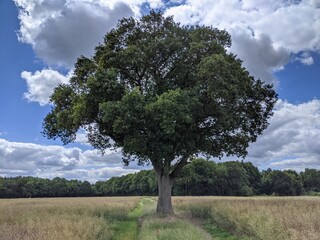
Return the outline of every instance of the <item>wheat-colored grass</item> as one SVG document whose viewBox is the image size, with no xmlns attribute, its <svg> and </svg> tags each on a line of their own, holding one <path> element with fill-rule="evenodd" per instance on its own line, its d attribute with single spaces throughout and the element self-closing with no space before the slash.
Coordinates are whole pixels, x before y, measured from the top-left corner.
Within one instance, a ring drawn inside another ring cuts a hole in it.
<svg viewBox="0 0 320 240">
<path fill-rule="evenodd" d="M 175 207 L 181 211 L 189 212 L 193 216 L 209 220 L 221 227 L 226 229 L 240 236 L 249 236 L 253 239 L 274 240 L 284 240 L 288 239 L 293 240 L 320 240 L 320 198 L 316 197 L 255 197 L 251 198 L 227 197 L 177 197 L 173 199 Z"/>
<path fill-rule="evenodd" d="M 112 239 L 114 233 L 113 226 L 115 222 L 125 219 L 128 213 L 139 201 L 139 197 L 128 197 L 124 198 L 63 198 L 41 199 L 16 199 L 0 200 L 0 240 L 67 240 L 75 240 Z"/>
<path fill-rule="evenodd" d="M 134 213 L 133 208 L 138 205 L 139 197 L 127 197 L 125 198 L 64 198 L 42 199 L 16 199 L 0 200 L 0 240 L 62 240 L 66 239 L 71 240 L 115 239 L 115 226 L 121 226 L 121 222 L 128 221 L 128 216 Z M 316 197 L 256 197 L 250 198 L 228 197 L 173 197 L 175 209 L 178 215 L 182 212 L 211 222 L 239 236 L 248 236 L 253 239 L 274 240 L 280 239 L 305 240 L 318 240 L 320 235 L 320 198 Z M 146 202 L 144 207 L 151 207 L 147 211 L 140 229 L 139 239 L 208 239 L 208 237 L 198 226 L 194 226 L 183 218 L 165 219 L 157 218 L 150 214 L 154 208 L 154 203 L 150 204 Z"/>
</svg>

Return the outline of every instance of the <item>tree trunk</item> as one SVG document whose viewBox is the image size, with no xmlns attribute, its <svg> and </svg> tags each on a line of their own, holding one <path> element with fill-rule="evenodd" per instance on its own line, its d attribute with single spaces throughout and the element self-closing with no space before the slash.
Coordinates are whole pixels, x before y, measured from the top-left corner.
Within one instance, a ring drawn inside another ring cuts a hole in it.
<svg viewBox="0 0 320 240">
<path fill-rule="evenodd" d="M 171 198 L 172 192 L 173 178 L 168 174 L 163 174 L 162 171 L 155 171 L 156 173 L 158 184 L 158 197 L 157 208 L 156 212 L 163 215 L 173 215 L 174 213 L 173 211 Z"/>
</svg>

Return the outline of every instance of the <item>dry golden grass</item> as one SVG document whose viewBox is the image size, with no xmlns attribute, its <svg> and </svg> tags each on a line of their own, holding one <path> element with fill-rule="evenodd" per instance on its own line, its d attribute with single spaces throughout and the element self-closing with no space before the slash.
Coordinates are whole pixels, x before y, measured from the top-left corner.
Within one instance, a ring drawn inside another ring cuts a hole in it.
<svg viewBox="0 0 320 240">
<path fill-rule="evenodd" d="M 175 207 L 180 210 L 190 212 L 192 216 L 210 220 L 219 226 L 228 230 L 238 235 L 242 235 L 250 236 L 254 239 L 273 240 L 283 240 L 287 239 L 294 240 L 320 240 L 320 198 L 316 197 L 254 197 L 250 198 L 232 197 L 174 197 L 174 203 Z"/>
<path fill-rule="evenodd" d="M 41 199 L 16 199 L 0 200 L 0 240 L 62 240 L 66 239 L 70 240 L 113 239 L 115 233 L 114 226 L 122 222 L 128 221 L 127 217 L 129 212 L 138 204 L 139 197 L 117 198 L 63 198 Z M 280 239 L 305 240 L 320 240 L 320 198 L 316 197 L 254 197 L 250 198 L 232 197 L 173 197 L 174 205 L 177 211 L 188 213 L 192 216 L 213 222 L 217 225 L 230 231 L 239 236 L 248 236 L 253 239 L 274 240 Z M 163 228 L 163 235 L 169 231 L 180 231 L 184 233 L 193 229 L 188 222 L 173 224 L 169 224 L 172 228 L 165 229 L 161 222 L 156 222 L 147 217 L 141 227 L 140 237 L 145 236 L 152 236 L 148 232 L 157 224 Z"/>
<path fill-rule="evenodd" d="M 76 240 L 111 239 L 113 235 L 113 223 L 125 219 L 128 213 L 139 201 L 139 197 L 113 198 L 104 198 L 63 198 L 41 199 L 16 199 L 0 200 L 0 240 L 67 240 Z"/>
</svg>

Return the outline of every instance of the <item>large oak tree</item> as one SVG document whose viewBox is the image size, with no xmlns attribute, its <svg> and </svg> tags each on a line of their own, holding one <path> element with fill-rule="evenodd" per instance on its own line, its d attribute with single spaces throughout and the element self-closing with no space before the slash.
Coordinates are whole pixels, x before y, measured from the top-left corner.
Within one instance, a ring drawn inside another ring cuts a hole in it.
<svg viewBox="0 0 320 240">
<path fill-rule="evenodd" d="M 249 143 L 256 141 L 257 137 L 267 127 L 277 95 L 271 86 L 253 78 L 241 64 L 240 60 L 226 50 L 231 44 L 230 36 L 226 31 L 204 26 L 183 26 L 174 22 L 172 17 L 165 17 L 160 13 L 152 11 L 149 15 L 143 16 L 140 20 L 133 18 L 122 19 L 114 29 L 107 33 L 102 44 L 96 47 L 94 56 L 90 58 L 80 57 L 75 66 L 74 75 L 68 84 L 62 84 L 57 87 L 51 97 L 52 109 L 44 121 L 44 135 L 51 139 L 60 138 L 65 144 L 74 141 L 79 128 L 87 128 L 89 142 L 96 148 L 103 150 L 110 147 L 121 147 L 125 163 L 135 160 L 140 164 L 152 164 L 157 177 L 159 195 L 157 209 L 157 213 L 172 214 L 171 192 L 173 181 L 182 168 L 198 154 L 214 157 L 221 157 L 225 155 L 235 155 L 244 158 Z"/>
</svg>

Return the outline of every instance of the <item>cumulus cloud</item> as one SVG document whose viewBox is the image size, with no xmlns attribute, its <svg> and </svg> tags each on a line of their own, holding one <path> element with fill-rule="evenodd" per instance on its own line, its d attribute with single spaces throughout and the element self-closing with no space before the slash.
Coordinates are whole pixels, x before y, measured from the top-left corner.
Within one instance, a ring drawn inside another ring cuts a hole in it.
<svg viewBox="0 0 320 240">
<path fill-rule="evenodd" d="M 185 24 L 189 24 L 195 21 L 191 18 L 196 18 L 200 24 L 212 25 L 222 29 L 226 29 L 232 32 L 239 29 L 242 30 L 250 28 L 256 35 L 264 34 L 269 35 L 276 47 L 284 47 L 293 52 L 299 52 L 307 49 L 312 50 L 319 49 L 320 32 L 318 31 L 320 22 L 320 15 L 319 0 L 292 1 L 280 0 L 281 1 L 273 0 L 268 2 L 261 0 L 201 0 L 197 1 L 187 0 L 184 4 L 167 9 L 167 15 L 174 15 L 177 20 Z"/>
<path fill-rule="evenodd" d="M 81 145 L 86 146 L 90 146 L 89 141 L 88 143 L 87 133 L 85 129 L 80 129 L 77 134 L 76 137 L 75 142 L 80 144 Z"/>
<path fill-rule="evenodd" d="M 166 8 L 166 15 L 174 15 L 175 20 L 185 24 L 199 24 L 212 25 L 221 29 L 226 29 L 231 33 L 233 42 L 231 50 L 242 60 L 244 65 L 252 75 L 268 83 L 278 85 L 278 81 L 272 73 L 281 69 L 289 62 L 290 54 L 304 52 L 294 59 L 306 65 L 313 65 L 313 59 L 311 55 L 306 55 L 310 51 L 320 50 L 320 10 L 318 0 L 292 1 L 259 1 L 245 0 L 241 1 L 235 0 L 225 0 L 173 1 L 167 2 L 159 0 L 112 0 L 108 1 L 98 0 L 81 0 L 77 1 L 65 0 L 50 1 L 34 0 L 14 0 L 19 9 L 20 28 L 19 35 L 20 40 L 31 45 L 38 57 L 50 65 L 64 66 L 71 69 L 79 55 L 91 56 L 96 45 L 103 40 L 103 36 L 123 17 L 134 16 L 141 16 L 140 9 L 145 3 L 153 8 Z M 64 79 L 62 75 L 55 74 L 51 81 L 37 81 L 36 85 L 31 83 L 36 81 L 27 80 L 28 91 L 24 96 L 30 101 L 37 101 L 42 105 L 46 104 L 49 92 Z M 43 70 L 34 74 L 27 72 L 22 73 L 24 79 L 34 79 L 41 75 L 45 80 L 44 73 L 49 74 L 48 70 Z M 45 88 L 42 95 L 36 88 Z"/>
<path fill-rule="evenodd" d="M 313 58 L 310 54 L 309 52 L 303 52 L 302 54 L 294 59 L 295 61 L 299 61 L 303 64 L 306 65 L 312 65 L 314 63 L 314 59 Z"/>
<path fill-rule="evenodd" d="M 247 160 L 254 162 L 257 166 L 283 169 L 287 168 L 299 170 L 303 170 L 306 168 L 320 168 L 320 100 L 313 100 L 309 102 L 295 105 L 281 100 L 277 104 L 272 118 L 270 122 L 270 126 L 266 130 L 263 135 L 259 137 L 257 142 L 250 145 Z"/>
<path fill-rule="evenodd" d="M 161 0 L 150 0 L 145 2 L 148 3 L 150 7 L 151 8 L 155 9 L 164 7 L 165 5 L 163 1 Z"/>
<path fill-rule="evenodd" d="M 48 104 L 50 96 L 52 95 L 54 88 L 60 84 L 64 83 L 68 83 L 70 77 L 65 76 L 54 70 L 50 69 L 43 69 L 45 70 L 37 71 L 34 73 L 23 71 L 20 76 L 26 81 L 27 85 L 27 92 L 24 93 L 24 97 L 31 102 L 38 102 L 42 106 Z"/>
<path fill-rule="evenodd" d="M 267 14 L 258 19 L 252 24 L 257 33 L 264 33 L 269 35 L 278 46 L 284 46 L 294 53 L 307 50 L 320 50 L 320 35 L 319 31 L 320 23 L 320 9 L 315 7 L 315 2 L 309 1 L 281 1 L 283 5 L 273 11 L 268 11 Z"/>
<path fill-rule="evenodd" d="M 232 38 L 233 40 L 233 44 L 230 50 L 236 54 L 242 60 L 244 65 L 252 75 L 263 80 L 263 81 L 277 85 L 278 81 L 273 77 L 273 72 L 280 69 L 289 62 L 290 58 L 289 52 L 283 47 L 275 48 L 269 36 L 263 34 L 258 37 L 251 36 L 246 33 L 234 33 Z"/>
<path fill-rule="evenodd" d="M 87 165 L 104 165 L 106 162 L 106 158 L 108 164 L 119 165 L 117 164 L 122 163 L 122 153 L 120 149 L 114 150 L 106 149 L 104 154 L 102 156 L 101 153 L 99 150 L 88 150 L 83 152 L 83 158 L 87 160 L 85 161 Z"/>
<path fill-rule="evenodd" d="M 78 148 L 65 148 L 58 146 L 45 146 L 29 143 L 10 142 L 0 138 L 0 169 L 15 169 L 29 171 L 35 169 L 44 169 L 51 166 L 54 170 L 62 169 L 63 167 L 74 166 L 74 167 L 82 163 L 81 162 L 80 156 L 81 150 Z"/>
<path fill-rule="evenodd" d="M 138 171 L 139 167 L 133 164 L 133 167 L 125 167 L 122 162 L 122 156 L 120 151 L 108 151 L 102 156 L 100 152 L 96 150 L 85 150 L 75 147 L 68 148 L 61 146 L 48 146 L 30 143 L 12 142 L 0 138 L 0 176 L 15 176 L 19 175 L 28 176 L 35 176 L 45 178 L 64 177 L 68 179 L 75 179 L 89 180 L 92 182 L 99 180 L 105 180 L 111 177 L 130 173 Z"/>
<path fill-rule="evenodd" d="M 282 69 L 289 61 L 290 54 L 297 54 L 302 51 L 320 51 L 320 14 L 319 1 L 315 0 L 293 1 L 283 1 L 244 0 L 240 1 L 236 0 L 200 0 L 196 1 L 188 0 L 183 4 L 167 9 L 166 15 L 173 15 L 176 21 L 186 24 L 198 24 L 211 25 L 221 29 L 225 29 L 231 34 L 233 42 L 233 46 L 231 50 L 241 58 L 251 74 L 269 83 L 277 83 L 278 81 L 274 79 L 273 72 Z M 313 59 L 309 57 L 300 59 L 303 64 L 313 64 Z"/>
<path fill-rule="evenodd" d="M 52 179 L 56 177 L 63 177 L 67 179 L 76 179 L 82 181 L 88 181 L 92 183 L 94 183 L 97 181 L 104 181 L 110 178 L 124 175 L 137 172 L 138 170 L 127 169 L 123 167 L 119 166 L 113 167 L 115 166 L 111 167 L 103 167 L 95 169 L 96 168 L 88 169 L 74 169 L 70 171 L 63 171 L 55 172 L 45 171 L 47 172 L 41 171 L 37 171 L 37 176 L 39 176 L 42 178 L 47 178 Z M 0 170 L 0 174 L 1 176 L 1 172 Z"/>
<path fill-rule="evenodd" d="M 305 64 L 306 65 L 312 65 L 314 62 L 313 58 L 310 56 L 309 57 L 303 58 L 301 59 L 301 63 Z"/>
<path fill-rule="evenodd" d="M 134 16 L 138 17 L 141 16 L 141 7 L 144 5 L 157 9 L 165 7 L 165 2 L 161 0 L 80 0 L 76 1 L 72 0 L 13 0 L 18 8 L 20 24 L 19 37 L 20 41 L 31 45 L 39 58 L 49 65 L 61 66 L 72 68 L 77 58 L 81 55 L 89 57 L 94 53 L 94 48 L 98 43 L 103 41 L 104 35 L 114 27 L 118 21 L 124 17 Z"/>
<path fill-rule="evenodd" d="M 120 2 L 121 1 L 107 4 L 103 1 L 79 1 L 63 0 L 53 1 L 31 0 L 14 0 L 19 9 L 20 29 L 19 36 L 21 41 L 32 45 L 33 48 L 38 57 L 51 65 L 61 65 L 72 69 L 75 60 L 81 55 L 89 57 L 93 54 L 95 46 L 103 40 L 103 36 L 116 24 L 119 19 L 133 15 L 133 11 L 127 4 Z"/>
</svg>

